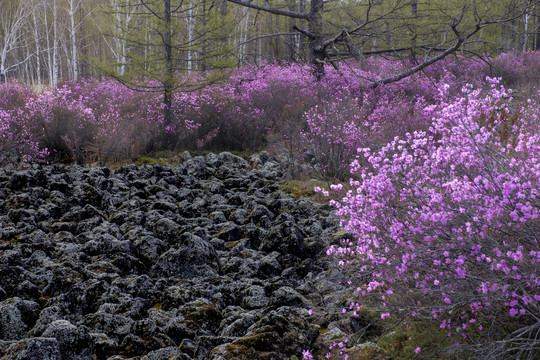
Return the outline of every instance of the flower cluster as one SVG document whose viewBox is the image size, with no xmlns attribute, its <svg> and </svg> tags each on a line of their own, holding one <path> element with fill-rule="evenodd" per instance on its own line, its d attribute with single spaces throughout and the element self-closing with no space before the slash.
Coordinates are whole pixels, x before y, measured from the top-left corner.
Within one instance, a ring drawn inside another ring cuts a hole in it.
<svg viewBox="0 0 540 360">
<path fill-rule="evenodd" d="M 26 163 L 34 158 L 42 158 L 48 155 L 48 148 L 41 147 L 36 135 L 40 133 L 40 130 L 32 120 L 33 111 L 32 105 L 35 101 L 36 96 L 30 91 L 21 87 L 16 84 L 7 83 L 0 86 L 0 165 Z"/>
<path fill-rule="evenodd" d="M 516 351 L 511 345 L 519 343 L 519 351 L 535 351 L 534 336 L 540 329 L 536 320 L 540 315 L 540 246 L 538 242 L 540 204 L 538 187 L 540 183 L 540 134 L 538 130 L 540 116 L 538 103 L 531 99 L 515 105 L 511 91 L 499 85 L 500 79 L 487 78 L 490 88 L 487 93 L 467 83 L 461 90 L 461 95 L 453 96 L 447 93 L 449 86 L 441 86 L 438 103 L 425 107 L 424 111 L 431 124 L 426 130 L 415 131 L 396 137 L 379 149 L 360 147 L 358 157 L 350 166 L 355 179 L 350 182 L 352 189 L 340 202 L 333 202 L 342 218 L 342 226 L 354 234 L 356 241 L 346 240 L 339 246 L 331 246 L 326 253 L 343 258 L 359 259 L 359 273 L 370 274 L 368 281 L 356 285 L 359 297 L 376 298 L 385 318 L 400 314 L 412 317 L 429 317 L 440 322 L 440 328 L 471 343 L 478 344 L 488 339 L 501 341 L 501 351 Z M 504 326 L 508 332 L 500 332 Z"/>
</svg>

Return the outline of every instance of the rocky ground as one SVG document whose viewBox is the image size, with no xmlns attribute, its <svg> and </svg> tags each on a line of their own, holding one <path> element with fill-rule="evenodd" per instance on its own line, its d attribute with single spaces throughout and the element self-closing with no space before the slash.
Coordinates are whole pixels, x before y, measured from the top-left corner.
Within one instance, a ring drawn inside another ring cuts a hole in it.
<svg viewBox="0 0 540 360">
<path fill-rule="evenodd" d="M 117 170 L 63 165 L 42 166 L 22 171 L 0 170 L 0 359 L 153 359 L 280 359 L 301 358 L 302 349 L 318 347 L 332 336 L 343 336 L 343 329 L 327 330 L 336 318 L 326 314 L 330 308 L 342 308 L 337 297 L 341 290 L 333 262 L 324 255 L 327 244 L 339 237 L 339 227 L 330 207 L 294 197 L 279 190 L 277 183 L 283 174 L 278 161 L 264 153 L 252 157 L 250 162 L 229 153 L 188 158 L 181 165 L 125 166 Z"/>
</svg>

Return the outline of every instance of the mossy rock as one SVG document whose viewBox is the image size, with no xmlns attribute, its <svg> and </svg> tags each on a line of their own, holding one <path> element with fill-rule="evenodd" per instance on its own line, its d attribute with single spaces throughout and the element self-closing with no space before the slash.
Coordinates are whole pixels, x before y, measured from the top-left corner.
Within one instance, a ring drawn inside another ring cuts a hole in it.
<svg viewBox="0 0 540 360">
<path fill-rule="evenodd" d="M 199 299 L 193 302 L 186 305 L 182 310 L 185 320 L 198 324 L 199 327 L 204 328 L 209 330 L 213 330 L 218 328 L 222 319 L 222 315 L 221 314 L 214 304 L 209 303 Z"/>
<path fill-rule="evenodd" d="M 383 336 L 377 341 L 377 345 L 388 353 L 392 359 L 397 360 L 427 359 L 434 360 L 456 360 L 470 358 L 465 354 L 458 354 L 452 355 L 444 351 L 445 348 L 455 343 L 456 339 L 453 337 L 448 337 L 447 331 L 441 330 L 437 321 L 416 321 L 413 319 L 409 319 L 395 328 L 390 332 Z M 414 353 L 417 348 L 422 349 L 419 354 Z"/>
<path fill-rule="evenodd" d="M 348 344 L 352 349 L 356 349 L 355 355 L 368 344 L 372 344 L 377 351 L 367 349 L 362 351 L 368 353 L 381 353 L 373 359 L 385 359 L 382 355 L 392 358 L 385 350 L 377 346 L 374 342 L 382 336 L 385 332 L 386 322 L 380 318 L 380 312 L 371 308 L 365 308 L 357 311 L 357 316 L 342 316 L 342 314 L 330 316 L 324 316 L 317 322 L 320 327 L 319 334 L 316 340 L 310 348 L 316 359 L 324 359 L 330 345 L 344 341 L 345 338 L 349 339 Z M 341 302 L 344 304 L 350 303 L 352 299 L 346 298 Z M 356 360 L 356 356 L 350 358 Z"/>
<path fill-rule="evenodd" d="M 280 336 L 277 332 L 273 331 L 270 326 L 265 326 L 257 330 L 256 334 L 246 335 L 234 341 L 233 344 L 247 347 L 256 350 L 265 352 L 278 350 L 277 349 L 281 341 Z"/>
<path fill-rule="evenodd" d="M 332 244 L 341 244 L 344 239 L 348 239 L 352 241 L 354 241 L 355 237 L 353 236 L 355 235 L 350 232 L 342 229 L 336 232 L 332 235 Z"/>
<path fill-rule="evenodd" d="M 307 322 L 304 315 L 305 311 L 302 311 L 288 307 L 282 307 L 276 310 L 272 310 L 249 328 L 247 334 L 235 340 L 231 343 L 214 349 L 212 353 L 218 353 L 224 359 L 266 359 L 270 360 L 277 359 L 281 360 L 290 358 L 301 354 L 302 350 L 308 348 L 315 338 L 318 332 L 318 327 Z"/>
<path fill-rule="evenodd" d="M 320 193 L 315 192 L 314 188 L 317 186 L 323 188 L 328 188 L 328 183 L 321 181 L 312 179 L 308 181 L 293 179 L 280 184 L 279 189 L 284 192 L 294 195 L 297 199 L 304 197 L 320 203 L 328 203 L 329 200 Z"/>
<path fill-rule="evenodd" d="M 350 356 L 350 359 L 359 360 L 388 360 L 392 359 L 386 352 L 375 344 L 370 342 L 362 344 L 353 347 L 346 350 L 345 353 Z"/>
<path fill-rule="evenodd" d="M 209 357 L 213 359 L 216 358 L 227 360 L 251 360 L 255 359 L 264 360 L 281 360 L 284 358 L 275 352 L 259 352 L 254 349 L 247 346 L 233 343 L 218 346 L 212 350 Z"/>
</svg>

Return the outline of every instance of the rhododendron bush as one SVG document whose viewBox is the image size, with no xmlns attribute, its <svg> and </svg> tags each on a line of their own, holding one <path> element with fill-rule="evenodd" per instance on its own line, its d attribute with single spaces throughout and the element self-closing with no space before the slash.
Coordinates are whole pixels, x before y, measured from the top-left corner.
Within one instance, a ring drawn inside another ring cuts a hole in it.
<svg viewBox="0 0 540 360">
<path fill-rule="evenodd" d="M 429 126 L 429 120 L 421 110 L 428 104 L 424 97 L 413 94 L 406 94 L 404 83 L 402 83 L 380 88 L 365 90 L 359 99 L 346 91 L 337 93 L 331 98 L 323 100 L 317 105 L 305 112 L 304 117 L 306 125 L 298 137 L 297 148 L 303 151 L 304 159 L 312 161 L 315 165 L 318 173 L 329 178 L 346 179 L 349 174 L 349 164 L 355 158 L 357 147 L 379 148 L 387 141 L 404 132 L 425 129 Z"/>
<path fill-rule="evenodd" d="M 428 129 L 398 136 L 379 149 L 359 148 L 358 158 L 351 165 L 351 189 L 341 201 L 333 203 L 342 219 L 342 226 L 353 234 L 355 240 L 344 240 L 340 246 L 330 246 L 328 253 L 339 257 L 341 266 L 356 266 L 359 274 L 356 280 L 358 303 L 351 304 L 352 311 L 370 299 L 377 304 L 384 318 L 406 316 L 419 319 L 437 319 L 441 330 L 455 338 L 460 347 L 478 351 L 483 358 L 531 358 L 540 351 L 538 336 L 540 332 L 540 202 L 539 198 L 540 180 L 540 117 L 538 104 L 532 99 L 524 99 L 520 104 L 513 100 L 511 91 L 499 85 L 499 79 L 488 79 L 491 89 L 486 93 L 470 85 L 464 85 L 459 96 L 449 96 L 447 86 L 441 86 L 436 104 L 424 107 L 425 114 L 432 122 Z"/>
<path fill-rule="evenodd" d="M 318 171 L 328 177 L 346 178 L 348 163 L 353 159 L 357 146 L 377 146 L 407 130 L 425 129 L 428 124 L 424 116 L 418 109 L 434 102 L 440 83 L 451 84 L 450 92 L 455 92 L 463 81 L 479 84 L 487 67 L 480 61 L 456 58 L 443 61 L 433 66 L 430 72 L 419 73 L 397 83 L 372 89 L 370 79 L 377 79 L 410 66 L 409 62 L 380 59 L 368 59 L 355 65 L 343 63 L 339 71 L 328 66 L 324 80 L 315 81 L 308 65 L 295 64 L 287 65 L 271 64 L 261 67 L 245 66 L 234 71 L 228 79 L 191 92 L 175 92 L 172 103 L 172 123 L 165 124 L 162 94 L 133 91 L 114 81 L 83 80 L 75 83 L 69 82 L 60 87 L 38 94 L 14 84 L 0 84 L 0 95 L 5 101 L 0 107 L 2 111 L 2 126 L 12 128 L 12 133 L 2 132 L 4 148 L 9 148 L 27 161 L 41 157 L 47 148 L 52 156 L 48 160 L 99 161 L 103 163 L 112 158 L 132 158 L 153 150 L 160 150 L 160 138 L 174 133 L 177 145 L 184 148 L 203 147 L 212 150 L 231 150 L 254 151 L 266 147 L 287 156 L 291 160 L 310 160 Z M 179 82 L 192 81 L 179 76 Z M 468 72 L 464 68 L 476 69 Z M 14 133 L 26 135 L 17 137 Z"/>
<path fill-rule="evenodd" d="M 16 163 L 25 163 L 34 158 L 42 158 L 48 154 L 47 148 L 41 148 L 36 135 L 39 131 L 32 119 L 32 112 L 31 105 L 35 100 L 35 95 L 30 91 L 14 84 L 3 84 L 0 88 L 0 165 Z"/>
<path fill-rule="evenodd" d="M 179 139 L 187 136 L 198 125 L 182 114 L 186 108 L 179 97 L 175 98 L 172 111 L 176 116 L 173 124 L 165 124 L 163 118 L 163 108 L 159 94 L 133 91 L 113 81 L 82 80 L 76 83 L 68 83 L 58 88 L 36 94 L 16 84 L 0 84 L 0 125 L 2 129 L 0 145 L 4 155 L 11 154 L 5 161 L 11 161 L 14 156 L 28 162 L 48 156 L 51 160 L 92 161 L 99 161 L 103 164 L 112 157 L 133 158 L 151 149 L 159 140 L 161 135 L 168 132 L 177 133 Z"/>
<path fill-rule="evenodd" d="M 540 56 L 538 51 L 527 51 L 523 52 L 511 52 L 501 54 L 492 60 L 494 74 L 503 78 L 503 83 L 507 86 L 532 91 L 537 88 L 540 81 Z"/>
<path fill-rule="evenodd" d="M 39 95 L 37 105 L 40 109 L 41 119 L 45 132 L 43 143 L 54 150 L 68 152 L 71 158 L 78 161 L 98 160 L 103 164 L 112 156 L 129 158 L 153 148 L 165 133 L 175 133 L 180 138 L 189 134 L 197 125 L 179 114 L 185 108 L 178 104 L 179 97 L 174 98 L 171 111 L 175 115 L 173 123 L 165 124 L 163 106 L 158 93 L 148 93 L 131 90 L 113 81 L 84 80 L 77 83 L 70 83 L 54 90 Z"/>
</svg>

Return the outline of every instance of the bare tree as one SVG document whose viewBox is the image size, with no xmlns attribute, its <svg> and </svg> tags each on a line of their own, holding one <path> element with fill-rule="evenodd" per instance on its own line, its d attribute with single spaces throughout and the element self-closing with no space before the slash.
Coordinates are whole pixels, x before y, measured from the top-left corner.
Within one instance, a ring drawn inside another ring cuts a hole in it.
<svg viewBox="0 0 540 360">
<path fill-rule="evenodd" d="M 189 91 L 198 89 L 205 85 L 199 81 L 191 82 L 191 78 L 179 76 L 183 72 L 190 73 L 196 56 L 200 69 L 204 70 L 205 62 L 218 55 L 220 50 L 210 48 L 215 44 L 210 40 L 216 27 L 208 23 L 206 13 L 215 7 L 205 8 L 206 0 L 183 1 L 179 0 L 138 0 L 136 1 L 125 1 L 113 11 L 113 18 L 124 22 L 118 26 L 122 30 L 112 34 L 122 49 L 120 53 L 121 67 L 108 64 L 98 64 L 100 70 L 116 79 L 131 89 L 162 94 L 163 107 L 163 127 L 173 128 L 174 120 L 172 110 L 174 93 L 178 91 Z M 158 146 L 165 148 L 173 148 L 178 140 L 176 135 L 170 131 L 165 133 Z"/>
<path fill-rule="evenodd" d="M 540 0 L 535 0 L 537 1 L 532 1 L 531 5 L 526 8 L 523 12 L 521 16 L 522 25 L 523 31 L 523 37 L 522 46 L 521 50 L 526 51 L 530 49 L 537 50 L 539 49 L 538 45 L 540 42 L 540 25 L 539 21 L 540 15 L 538 12 L 540 8 Z M 530 45 L 530 39 L 532 36 L 532 42 Z"/>
<path fill-rule="evenodd" d="M 337 64 L 338 60 L 348 57 L 359 57 L 374 54 L 395 54 L 407 52 L 424 52 L 424 60 L 416 66 L 402 73 L 383 79 L 373 79 L 372 86 L 397 81 L 414 73 L 456 51 L 474 40 L 475 36 L 486 26 L 503 23 L 519 17 L 532 7 L 536 0 L 518 0 L 512 1 L 513 14 L 507 10 L 493 14 L 484 10 L 490 8 L 490 0 L 473 1 L 469 0 L 458 0 L 451 4 L 438 1 L 424 2 L 420 3 L 416 0 L 367 0 L 352 2 L 329 0 L 310 0 L 309 11 L 296 11 L 276 0 L 272 6 L 268 0 L 262 5 L 250 0 L 226 0 L 235 4 L 260 11 L 289 18 L 302 20 L 307 23 L 307 27 L 293 26 L 293 30 L 308 39 L 309 57 L 315 75 L 319 80 L 324 74 L 324 64 Z M 421 36 L 413 29 L 422 27 L 421 14 L 425 14 L 423 20 L 430 29 L 430 33 L 423 36 L 425 42 L 419 42 Z M 397 47 L 393 40 L 402 36 L 409 34 L 409 40 L 401 42 Z M 330 12 L 338 12 L 337 21 L 328 21 Z M 386 48 L 381 48 L 380 43 L 386 44 Z M 370 45 L 376 49 L 369 49 Z M 408 42 L 407 46 L 402 45 Z"/>
<path fill-rule="evenodd" d="M 127 34 L 131 25 L 135 20 L 136 13 L 140 5 L 138 0 L 109 0 L 105 7 L 105 9 L 102 13 L 106 16 L 112 16 L 112 22 L 103 24 L 99 24 L 97 19 L 91 18 L 99 30 L 102 38 L 114 58 L 114 60 L 118 67 L 118 74 L 122 76 L 125 74 L 128 60 L 128 41 Z"/>
</svg>

